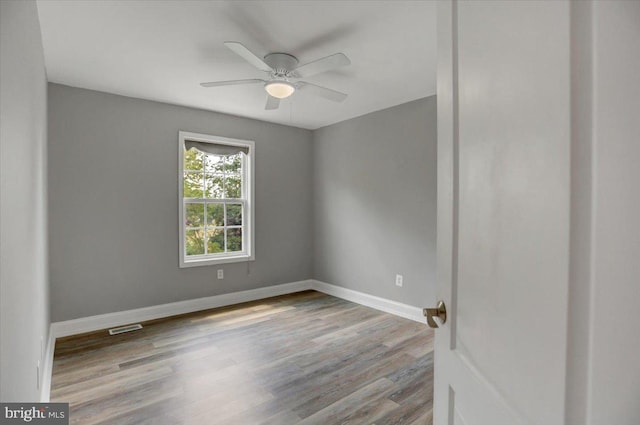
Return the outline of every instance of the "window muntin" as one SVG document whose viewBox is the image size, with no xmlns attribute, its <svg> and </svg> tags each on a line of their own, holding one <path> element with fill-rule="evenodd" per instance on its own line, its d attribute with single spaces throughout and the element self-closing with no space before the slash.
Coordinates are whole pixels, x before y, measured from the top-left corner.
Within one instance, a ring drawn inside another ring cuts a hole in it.
<svg viewBox="0 0 640 425">
<path fill-rule="evenodd" d="M 253 142 L 180 132 L 180 226 L 181 240 L 180 255 L 182 267 L 238 261 L 252 260 L 253 231 L 252 220 L 253 216 L 252 169 Z M 241 146 L 243 151 L 231 148 L 231 152 L 215 148 L 224 145 L 228 147 Z M 194 145 L 193 140 L 200 148 L 192 147 L 188 150 L 184 143 Z M 203 142 L 213 145 L 202 145 Z"/>
</svg>

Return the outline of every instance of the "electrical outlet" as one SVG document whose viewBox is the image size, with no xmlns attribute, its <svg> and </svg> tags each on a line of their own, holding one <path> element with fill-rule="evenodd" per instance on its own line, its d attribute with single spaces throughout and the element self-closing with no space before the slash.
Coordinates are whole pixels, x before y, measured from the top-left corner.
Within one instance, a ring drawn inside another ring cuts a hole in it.
<svg viewBox="0 0 640 425">
<path fill-rule="evenodd" d="M 219 280 L 224 278 L 224 270 L 222 269 L 218 269 L 217 272 L 217 279 L 219 279 Z"/>
<path fill-rule="evenodd" d="M 401 287 L 403 286 L 403 275 L 397 274 L 395 280 L 395 282 L 396 286 Z"/>
</svg>

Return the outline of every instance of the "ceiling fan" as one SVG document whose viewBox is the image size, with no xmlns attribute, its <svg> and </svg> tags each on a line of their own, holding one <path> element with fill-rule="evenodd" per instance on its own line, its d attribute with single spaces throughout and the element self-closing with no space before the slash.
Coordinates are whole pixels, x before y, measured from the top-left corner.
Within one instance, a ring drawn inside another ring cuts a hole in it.
<svg viewBox="0 0 640 425">
<path fill-rule="evenodd" d="M 338 53 L 298 66 L 298 59 L 290 54 L 282 53 L 269 53 L 262 60 L 239 42 L 228 41 L 223 44 L 258 69 L 268 74 L 269 79 L 250 79 L 210 82 L 200 83 L 204 87 L 210 87 L 262 83 L 267 93 L 267 99 L 265 109 L 270 110 L 278 109 L 280 100 L 289 97 L 297 90 L 306 91 L 335 102 L 341 102 L 347 98 L 347 94 L 303 81 L 291 81 L 304 78 L 351 64 L 347 56 L 342 53 Z"/>
</svg>

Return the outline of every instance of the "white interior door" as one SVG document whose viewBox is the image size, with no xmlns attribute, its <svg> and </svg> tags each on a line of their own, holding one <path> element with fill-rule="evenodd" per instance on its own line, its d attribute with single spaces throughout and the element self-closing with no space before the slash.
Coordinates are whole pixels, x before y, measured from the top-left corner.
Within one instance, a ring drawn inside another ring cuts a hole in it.
<svg viewBox="0 0 640 425">
<path fill-rule="evenodd" d="M 447 322 L 436 331 L 434 423 L 439 424 L 538 424 L 545 425 L 564 423 L 567 301 L 569 253 L 570 149 L 570 77 L 569 2 L 560 1 L 440 1 L 438 13 L 438 210 L 438 291 L 448 310 Z"/>
</svg>

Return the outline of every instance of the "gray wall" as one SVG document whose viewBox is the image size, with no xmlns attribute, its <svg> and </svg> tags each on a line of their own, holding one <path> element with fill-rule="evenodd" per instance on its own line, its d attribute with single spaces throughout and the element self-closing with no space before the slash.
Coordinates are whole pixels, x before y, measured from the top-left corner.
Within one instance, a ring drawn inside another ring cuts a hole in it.
<svg viewBox="0 0 640 425">
<path fill-rule="evenodd" d="M 216 113 L 57 85 L 49 84 L 49 200 L 52 321 L 58 321 L 244 290 L 312 278 L 311 170 L 311 131 Z M 178 179 L 177 170 L 179 130 L 253 140 L 256 144 L 256 262 L 180 269 L 178 255 Z M 220 267 L 225 271 L 225 280 L 217 280 L 215 274 Z"/>
<path fill-rule="evenodd" d="M 640 260 L 640 133 L 640 43 L 640 2 L 592 2 L 592 99 L 592 147 L 591 281 L 580 282 L 589 288 L 591 310 L 587 322 L 590 326 L 587 425 L 607 424 L 631 425 L 640 423 L 640 364 L 638 360 L 640 349 Z"/>
<path fill-rule="evenodd" d="M 314 277 L 321 281 L 416 306 L 424 306 L 435 303 L 436 260 L 436 97 L 432 96 L 326 127 L 314 132 Z M 400 288 L 395 286 L 395 274 L 404 275 L 404 285 Z"/>
<path fill-rule="evenodd" d="M 37 362 L 43 360 L 42 345 L 47 343 L 49 323 L 46 202 L 46 79 L 40 30 L 35 1 L 14 2 L 1 1 L 0 9 L 0 222 L 0 401 L 36 401 L 40 399 L 36 371 Z"/>
</svg>

